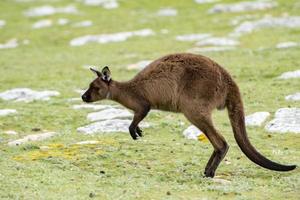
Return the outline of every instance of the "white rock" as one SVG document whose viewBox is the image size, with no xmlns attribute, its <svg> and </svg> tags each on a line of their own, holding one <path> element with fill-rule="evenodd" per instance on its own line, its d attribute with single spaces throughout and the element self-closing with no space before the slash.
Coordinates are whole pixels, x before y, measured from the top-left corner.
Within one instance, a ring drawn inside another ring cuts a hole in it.
<svg viewBox="0 0 300 200">
<path fill-rule="evenodd" d="M 276 48 L 280 49 L 285 48 L 289 48 L 299 46 L 296 42 L 281 42 L 283 43 L 278 43 L 276 46 Z"/>
<path fill-rule="evenodd" d="M 300 108 L 282 108 L 278 110 L 277 110 L 275 114 L 275 118 L 266 125 L 265 128 L 268 132 L 272 132 L 285 133 L 289 132 L 294 133 L 300 133 Z"/>
<path fill-rule="evenodd" d="M 3 116 L 12 115 L 10 114 L 15 114 L 18 112 L 14 109 L 0 109 L 0 117 Z"/>
<path fill-rule="evenodd" d="M 69 19 L 64 18 L 60 18 L 57 20 L 57 24 L 61 26 L 68 24 L 70 21 Z"/>
<path fill-rule="evenodd" d="M 15 135 L 19 134 L 15 131 L 11 130 L 8 130 L 3 132 L 6 134 L 9 135 Z"/>
<path fill-rule="evenodd" d="M 215 13 L 232 12 L 242 12 L 246 11 L 263 10 L 272 8 L 277 6 L 277 3 L 272 1 L 245 1 L 243 2 L 227 4 L 218 4 L 216 5 L 207 12 L 211 13 Z"/>
<path fill-rule="evenodd" d="M 216 46 L 235 46 L 239 45 L 239 42 L 233 39 L 221 37 L 209 37 L 211 38 L 207 38 L 200 41 L 195 44 L 198 46 L 211 46 L 209 45 Z"/>
<path fill-rule="evenodd" d="M 245 120 L 246 126 L 261 126 L 266 120 L 270 115 L 270 113 L 268 112 L 256 112 L 252 114 L 245 117 Z"/>
<path fill-rule="evenodd" d="M 93 25 L 93 22 L 89 20 L 85 20 L 85 21 L 78 22 L 73 25 L 75 27 L 88 27 Z"/>
<path fill-rule="evenodd" d="M 205 33 L 201 34 L 192 34 L 180 35 L 176 36 L 176 40 L 181 41 L 189 41 L 187 42 L 193 41 L 197 41 L 207 38 L 211 36 L 211 34 Z"/>
<path fill-rule="evenodd" d="M 6 21 L 4 20 L 0 20 L 0 28 L 4 27 L 6 25 Z"/>
<path fill-rule="evenodd" d="M 92 35 L 88 35 L 76 38 L 70 41 L 70 45 L 73 46 L 80 46 L 85 45 L 85 44 L 94 42 L 95 43 L 100 43 L 102 44 L 112 42 L 119 42 L 126 41 L 128 38 L 136 36 L 143 37 L 150 36 L 156 34 L 150 29 L 141 29 L 143 30 L 139 30 L 131 32 L 122 32 L 110 34 Z"/>
<path fill-rule="evenodd" d="M 176 16 L 177 14 L 177 10 L 172 8 L 164 8 L 160 9 L 157 13 L 158 16 Z"/>
<path fill-rule="evenodd" d="M 236 48 L 232 46 L 213 46 L 211 47 L 201 47 L 203 48 L 196 47 L 188 50 L 188 52 L 196 53 L 209 52 L 215 52 L 226 51 L 235 50 Z"/>
<path fill-rule="evenodd" d="M 295 71 L 286 72 L 282 74 L 277 78 L 280 79 L 289 79 L 296 78 L 300 78 L 300 70 L 297 70 Z"/>
<path fill-rule="evenodd" d="M 236 36 L 243 34 L 250 33 L 255 30 L 259 29 L 268 28 L 275 28 L 279 27 L 286 28 L 299 28 L 300 26 L 300 17 L 298 16 L 288 16 L 284 17 L 265 17 L 265 18 L 253 21 L 248 21 L 244 22 L 237 27 L 236 27 L 234 31 L 231 35 L 238 35 Z"/>
<path fill-rule="evenodd" d="M 87 141 L 83 141 L 75 143 L 75 144 L 80 145 L 86 145 L 93 144 L 97 144 L 100 142 L 98 141 L 93 140 L 89 140 Z"/>
<path fill-rule="evenodd" d="M 73 105 L 72 108 L 76 110 L 83 109 L 88 109 L 97 110 L 101 110 L 106 109 L 113 108 L 113 106 L 109 105 L 89 104 L 82 104 L 80 105 Z"/>
<path fill-rule="evenodd" d="M 40 7 L 32 8 L 28 10 L 24 13 L 26 16 L 31 17 L 47 16 L 52 15 L 58 13 L 62 13 L 73 14 L 78 13 L 78 11 L 76 7 L 69 5 L 71 6 L 61 7 L 56 8 L 54 7 L 49 5 L 45 5 Z"/>
<path fill-rule="evenodd" d="M 114 9 L 119 7 L 119 5 L 117 1 L 115 0 L 83 0 L 83 2 L 85 5 L 92 6 L 101 6 L 105 9 Z"/>
<path fill-rule="evenodd" d="M 212 3 L 218 2 L 220 0 L 194 0 L 195 2 L 199 4 Z"/>
<path fill-rule="evenodd" d="M 133 116 L 133 114 L 128 111 L 129 110 L 114 108 L 109 108 L 111 109 L 107 109 L 97 112 L 90 113 L 87 115 L 87 119 L 90 121 L 98 121 L 112 119 L 116 119 L 116 118 L 120 119 L 124 119 L 132 118 Z"/>
<path fill-rule="evenodd" d="M 18 45 L 17 39 L 12 39 L 3 44 L 0 44 L 0 49 L 3 49 L 16 48 Z"/>
<path fill-rule="evenodd" d="M 134 64 L 131 64 L 127 66 L 127 69 L 132 70 L 141 70 L 143 69 L 153 61 L 149 60 L 142 60 L 144 61 L 140 61 Z"/>
<path fill-rule="evenodd" d="M 57 133 L 53 132 L 44 132 L 46 133 L 36 134 L 28 135 L 21 139 L 15 140 L 8 143 L 9 146 L 16 146 L 32 141 L 41 141 L 49 138 L 54 136 Z"/>
<path fill-rule="evenodd" d="M 81 133 L 88 134 L 101 133 L 122 132 L 129 133 L 129 127 L 131 123 L 131 120 L 117 119 L 113 119 L 111 120 L 107 120 L 93 123 L 86 126 L 77 128 L 77 131 Z M 149 127 L 149 124 L 143 122 L 139 124 L 140 127 L 145 128 Z"/>
<path fill-rule="evenodd" d="M 33 29 L 38 29 L 52 26 L 53 23 L 52 20 L 48 19 L 43 19 L 45 20 L 40 20 L 34 23 L 32 26 Z"/>
<path fill-rule="evenodd" d="M 8 90 L 4 92 L 0 93 L 0 99 L 7 100 L 5 101 L 11 100 L 9 101 L 13 100 L 17 102 L 30 102 L 36 100 L 49 100 L 51 96 L 56 96 L 60 95 L 60 93 L 56 91 L 47 91 L 49 90 L 43 91 L 35 91 L 28 88 L 17 88 L 9 90 Z"/>
<path fill-rule="evenodd" d="M 300 101 L 300 92 L 297 92 L 297 93 L 286 96 L 285 99 L 289 101 Z"/>
<path fill-rule="evenodd" d="M 188 139 L 198 140 L 199 135 L 201 135 L 204 133 L 198 129 L 198 128 L 193 125 L 189 126 L 187 129 L 186 128 L 183 132 L 184 137 Z"/>
</svg>

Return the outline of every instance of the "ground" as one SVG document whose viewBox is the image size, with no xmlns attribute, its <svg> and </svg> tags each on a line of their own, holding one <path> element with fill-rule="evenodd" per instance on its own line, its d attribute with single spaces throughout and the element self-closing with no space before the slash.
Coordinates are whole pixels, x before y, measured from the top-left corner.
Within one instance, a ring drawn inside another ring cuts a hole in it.
<svg viewBox="0 0 300 200">
<path fill-rule="evenodd" d="M 119 1 L 121 7 L 109 10 L 99 7 L 87 6 L 77 1 L 70 0 L 52 1 L 33 1 L 18 3 L 14 0 L 1 0 L 0 5 L 0 19 L 6 20 L 6 25 L 0 29 L 0 44 L 16 37 L 20 43 L 24 40 L 30 40 L 28 45 L 20 44 L 17 48 L 7 49 L 0 49 L 0 92 L 17 87 L 26 87 L 38 90 L 56 90 L 62 94 L 47 101 L 36 101 L 28 103 L 5 101 L 0 100 L 0 109 L 17 109 L 18 115 L 1 117 L 0 124 L 0 199 L 7 199 L 209 199 L 299 199 L 300 172 L 298 168 L 292 172 L 281 173 L 262 169 L 247 159 L 242 153 L 234 140 L 226 110 L 214 112 L 214 122 L 231 146 L 226 156 L 227 162 L 223 161 L 216 173 L 217 177 L 231 182 L 220 183 L 208 178 L 203 178 L 204 167 L 212 152 L 210 143 L 184 139 L 182 132 L 190 123 L 180 114 L 161 112 L 152 112 L 145 120 L 153 125 L 144 130 L 144 139 L 133 142 L 129 134 L 120 133 L 89 135 L 84 135 L 75 131 L 78 127 L 88 124 L 86 117 L 88 110 L 72 110 L 72 104 L 67 99 L 80 96 L 73 90 L 87 88 L 94 76 L 84 65 L 109 66 L 114 80 L 128 80 L 138 72 L 126 70 L 127 65 L 143 60 L 153 60 L 163 55 L 178 52 L 184 52 L 193 47 L 195 42 L 182 42 L 174 40 L 177 35 L 196 33 L 210 33 L 216 36 L 226 36 L 235 28 L 229 23 L 234 17 L 249 14 L 260 18 L 266 15 L 279 16 L 286 15 L 297 16 L 300 4 L 297 0 L 278 0 L 278 6 L 268 10 L 234 13 L 206 14 L 213 4 L 197 4 L 191 0 Z M 285 107 L 300 107 L 299 102 L 286 101 L 283 97 L 299 91 L 299 79 L 279 80 L 275 78 L 282 73 L 299 69 L 300 63 L 300 48 L 276 49 L 276 43 L 291 41 L 300 42 L 300 28 L 292 29 L 278 27 L 256 31 L 238 38 L 241 43 L 237 50 L 220 52 L 208 52 L 202 53 L 213 59 L 226 68 L 233 76 L 241 89 L 247 115 L 259 111 L 267 111 L 274 115 L 277 109 Z M 249 139 L 262 154 L 275 161 L 286 164 L 300 164 L 300 135 L 290 133 L 284 134 L 268 133 L 262 128 L 248 128 Z M 155 36 L 130 38 L 122 42 L 99 44 L 94 43 L 77 47 L 70 46 L 69 42 L 74 38 L 89 34 L 97 34 L 139 30 L 149 28 L 156 32 Z M 80 12 L 79 14 L 58 14 L 42 17 L 26 17 L 22 13 L 30 8 L 45 5 L 61 7 L 74 4 Z M 74 22 L 85 20 L 93 21 L 93 26 L 82 28 L 75 28 L 70 25 L 49 27 L 35 30 L 31 28 L 32 24 L 41 19 L 56 20 L 60 18 L 66 18 Z M 38 133 L 39 129 L 58 132 L 56 136 L 43 141 L 30 143 L 17 147 L 8 147 L 6 142 L 30 134 Z M 177 9 L 177 16 L 167 17 L 156 17 L 157 10 L 166 7 Z M 100 144 L 82 145 L 73 144 L 85 140 L 98 140 Z M 3 133 L 7 130 L 15 130 L 19 135 L 8 135 Z M 168 29 L 168 34 L 160 33 L 162 29 Z M 45 150 L 42 145 L 51 148 Z"/>
</svg>

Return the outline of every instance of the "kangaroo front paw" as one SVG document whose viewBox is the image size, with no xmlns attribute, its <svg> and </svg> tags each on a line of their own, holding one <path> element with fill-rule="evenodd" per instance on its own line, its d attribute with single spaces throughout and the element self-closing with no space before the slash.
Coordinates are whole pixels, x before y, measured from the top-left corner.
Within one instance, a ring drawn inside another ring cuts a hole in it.
<svg viewBox="0 0 300 200">
<path fill-rule="evenodd" d="M 138 136 L 134 127 L 129 127 L 129 131 L 131 136 L 133 140 L 136 140 Z"/>
<path fill-rule="evenodd" d="M 137 125 L 136 132 L 138 135 L 138 136 L 142 137 L 143 136 L 142 132 L 143 132 Z"/>
</svg>

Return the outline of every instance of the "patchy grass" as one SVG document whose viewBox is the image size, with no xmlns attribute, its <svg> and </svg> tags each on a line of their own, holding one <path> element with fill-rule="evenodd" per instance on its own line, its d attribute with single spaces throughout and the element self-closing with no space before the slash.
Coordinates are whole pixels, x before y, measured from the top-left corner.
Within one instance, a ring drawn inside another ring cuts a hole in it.
<svg viewBox="0 0 300 200">
<path fill-rule="evenodd" d="M 201 33 L 211 33 L 217 36 L 225 36 L 235 28 L 230 25 L 230 20 L 237 16 L 252 14 L 261 17 L 267 14 L 279 16 L 285 13 L 292 15 L 298 15 L 299 1 L 278 0 L 279 6 L 273 9 L 246 13 L 226 13 L 210 15 L 206 13 L 212 4 L 199 5 L 191 1 L 180 0 L 148 1 L 120 1 L 120 8 L 113 10 L 105 10 L 101 8 L 84 6 L 77 1 L 69 0 L 53 1 L 49 3 L 42 1 L 23 3 L 16 3 L 12 0 L 1 0 L 0 5 L 0 19 L 7 20 L 7 25 L 0 29 L 0 44 L 12 38 L 16 38 L 20 41 L 28 39 L 31 44 L 12 49 L 0 50 L 0 91 L 18 87 L 27 87 L 38 90 L 46 89 L 59 91 L 62 95 L 46 102 L 19 103 L 0 101 L 0 108 L 16 108 L 20 114 L 14 116 L 2 117 L 0 123 L 0 199 L 86 199 L 92 197 L 99 199 L 293 199 L 299 198 L 300 173 L 299 169 L 286 173 L 281 173 L 265 170 L 252 163 L 242 154 L 234 140 L 226 112 L 215 112 L 214 120 L 217 127 L 227 139 L 231 147 L 226 157 L 228 163 L 222 162 L 216 175 L 231 182 L 227 184 L 218 183 L 203 177 L 203 169 L 213 149 L 208 142 L 190 141 L 183 138 L 182 132 L 189 124 L 181 114 L 153 112 L 145 119 L 152 123 L 152 127 L 145 130 L 145 137 L 138 141 L 132 141 L 129 134 L 113 133 L 115 134 L 83 135 L 76 132 L 77 127 L 87 124 L 86 115 L 88 111 L 75 111 L 66 99 L 78 96 L 74 89 L 87 87 L 89 82 L 94 78 L 92 73 L 82 67 L 86 64 L 101 66 L 109 65 L 115 80 L 128 80 L 137 72 L 125 70 L 127 65 L 145 59 L 155 59 L 163 55 L 175 52 L 183 52 L 195 45 L 191 42 L 179 42 L 174 39 L 178 34 Z M 247 114 L 257 111 L 268 111 L 274 114 L 279 107 L 299 107 L 299 102 L 288 102 L 283 99 L 286 95 L 299 91 L 300 80 L 275 80 L 282 72 L 299 69 L 300 63 L 300 48 L 276 49 L 275 45 L 280 42 L 291 41 L 299 42 L 300 30 L 276 28 L 255 31 L 240 38 L 241 46 L 237 51 L 204 53 L 224 66 L 235 78 L 241 89 Z M 269 134 L 262 128 L 248 129 L 250 139 L 257 149 L 269 158 L 280 163 L 300 164 L 299 134 Z M 144 28 L 152 28 L 158 34 L 145 38 L 131 38 L 125 42 L 105 44 L 91 44 L 79 47 L 69 47 L 69 40 L 87 34 L 96 34 L 138 30 Z M 22 13 L 29 8 L 47 4 L 57 6 L 76 5 L 80 11 L 79 15 L 58 14 L 45 17 L 25 18 Z M 58 132 L 59 134 L 49 140 L 37 142 L 14 148 L 6 146 L 8 141 L 33 133 L 34 127 Z M 58 26 L 32 31 L 31 25 L 41 19 L 54 19 L 67 18 L 74 22 L 91 19 L 95 25 L 85 28 L 74 28 L 70 25 Z M 158 17 L 154 14 L 162 7 L 171 7 L 178 10 L 177 17 Z M 89 145 L 73 145 L 82 140 L 98 140 L 99 144 Z M 20 135 L 10 136 L 3 134 L 4 130 L 16 130 Z M 168 35 L 160 33 L 161 29 L 169 29 Z M 39 148 L 47 145 L 49 149 Z M 186 122 L 183 127 L 179 122 Z"/>
</svg>

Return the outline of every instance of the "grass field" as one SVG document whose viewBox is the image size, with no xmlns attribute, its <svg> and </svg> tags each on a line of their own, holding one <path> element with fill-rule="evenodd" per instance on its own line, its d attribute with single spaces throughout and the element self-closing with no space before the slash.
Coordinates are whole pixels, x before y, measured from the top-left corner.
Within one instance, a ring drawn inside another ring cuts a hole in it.
<svg viewBox="0 0 300 200">
<path fill-rule="evenodd" d="M 125 66 L 143 60 L 153 60 L 163 55 L 178 52 L 184 52 L 193 47 L 195 42 L 182 42 L 174 40 L 177 35 L 196 33 L 209 33 L 221 37 L 226 36 L 235 28 L 229 23 L 234 17 L 245 15 L 254 15 L 259 19 L 266 15 L 281 16 L 287 13 L 292 16 L 299 15 L 300 2 L 296 0 L 277 0 L 278 6 L 268 10 L 234 13 L 206 14 L 213 4 L 197 4 L 191 0 L 152 0 L 119 0 L 120 8 L 108 10 L 100 7 L 87 6 L 75 0 L 42 1 L 33 1 L 18 3 L 14 0 L 0 0 L 0 18 L 8 23 L 0 29 L 0 44 L 17 37 L 18 41 L 29 40 L 29 45 L 20 44 L 16 49 L 0 49 L 0 92 L 17 87 L 26 87 L 38 90 L 57 90 L 62 94 L 47 101 L 36 101 L 28 103 L 19 103 L 0 100 L 0 109 L 9 108 L 18 110 L 18 115 L 0 117 L 0 199 L 202 199 L 300 199 L 300 173 L 299 168 L 286 174 L 265 170 L 252 163 L 242 153 L 234 140 L 226 111 L 215 111 L 214 116 L 215 124 L 231 146 L 226 157 L 227 164 L 223 161 L 216 172 L 216 176 L 231 182 L 219 183 L 203 177 L 204 168 L 213 150 L 210 143 L 184 139 L 182 131 L 191 124 L 180 114 L 164 112 L 152 112 L 146 119 L 152 126 L 144 130 L 144 138 L 134 142 L 128 133 L 84 135 L 75 131 L 78 127 L 88 124 L 86 117 L 88 110 L 72 110 L 72 104 L 67 99 L 80 96 L 73 90 L 87 88 L 94 75 L 82 65 L 110 66 L 114 80 L 127 80 L 134 76 L 137 71 L 128 71 Z M 273 114 L 281 107 L 300 107 L 299 102 L 285 101 L 285 96 L 299 91 L 300 79 L 280 80 L 275 79 L 282 73 L 299 69 L 300 63 L 300 48 L 276 49 L 276 44 L 280 42 L 293 41 L 300 42 L 300 29 L 278 28 L 261 29 L 240 37 L 240 45 L 237 50 L 220 52 L 207 52 L 203 54 L 215 60 L 229 71 L 234 76 L 242 92 L 247 115 L 257 111 L 267 111 Z M 262 128 L 248 128 L 249 139 L 260 152 L 272 160 L 282 163 L 300 165 L 300 134 L 269 134 Z M 93 43 L 77 47 L 70 46 L 69 42 L 74 38 L 89 34 L 97 34 L 139 30 L 146 28 L 152 29 L 157 34 L 147 37 L 134 37 L 122 42 L 99 44 Z M 77 7 L 79 14 L 58 14 L 42 17 L 26 17 L 22 13 L 30 8 L 46 5 L 61 7 L 71 4 Z M 34 133 L 35 128 L 58 132 L 56 136 L 45 141 L 29 143 L 18 147 L 8 147 L 7 142 Z M 85 20 L 93 21 L 93 27 L 75 28 L 70 24 L 39 29 L 31 29 L 32 24 L 41 19 L 50 19 L 55 21 L 61 18 L 67 18 L 73 23 Z M 166 7 L 177 9 L 177 17 L 158 17 L 155 12 Z M 94 145 L 74 145 L 74 143 L 85 140 L 97 140 L 101 143 Z M 16 130 L 19 134 L 15 136 L 4 134 L 5 130 Z M 46 152 L 40 149 L 41 145 L 52 147 Z M 168 29 L 168 34 L 160 33 L 162 29 Z M 184 127 L 179 122 L 185 122 Z"/>
</svg>

